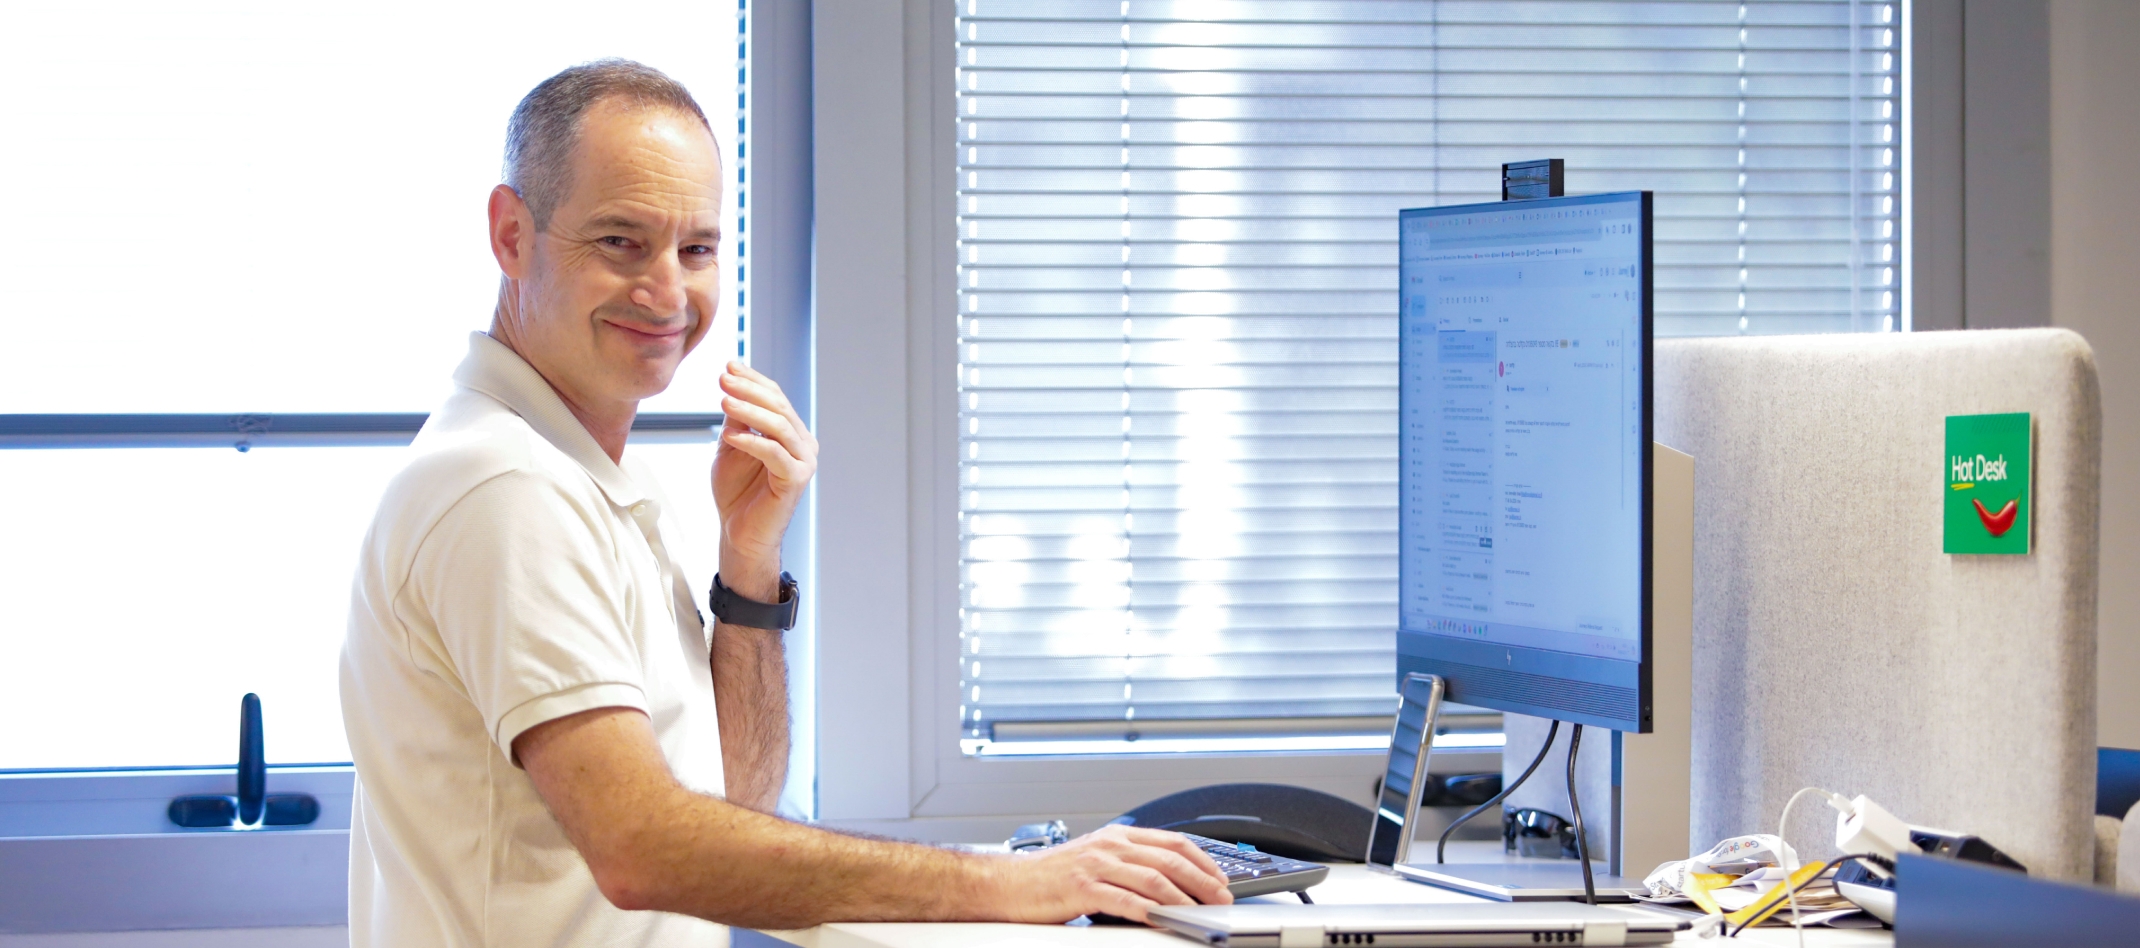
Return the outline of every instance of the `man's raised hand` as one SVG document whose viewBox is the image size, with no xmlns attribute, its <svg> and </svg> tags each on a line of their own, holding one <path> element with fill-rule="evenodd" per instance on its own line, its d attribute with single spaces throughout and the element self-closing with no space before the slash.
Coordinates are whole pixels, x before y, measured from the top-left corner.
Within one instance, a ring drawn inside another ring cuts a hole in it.
<svg viewBox="0 0 2140 948">
<path fill-rule="evenodd" d="M 779 552 L 785 529 L 817 466 L 818 444 L 776 382 L 738 361 L 729 362 L 720 378 L 725 418 L 713 472 L 713 490 L 721 521 L 720 569 L 723 583 L 746 597 L 769 603 L 778 599 Z"/>
</svg>

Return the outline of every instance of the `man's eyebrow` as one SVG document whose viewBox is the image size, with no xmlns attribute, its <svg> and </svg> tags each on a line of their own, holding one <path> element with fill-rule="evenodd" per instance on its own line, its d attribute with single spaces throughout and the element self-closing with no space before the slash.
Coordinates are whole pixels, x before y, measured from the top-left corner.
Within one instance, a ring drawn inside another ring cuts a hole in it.
<svg viewBox="0 0 2140 948">
<path fill-rule="evenodd" d="M 593 219 L 589 222 L 588 227 L 596 231 L 621 230 L 640 232 L 649 230 L 646 224 L 625 216 L 616 214 L 606 214 Z M 722 234 L 718 227 L 699 227 L 686 234 L 686 240 L 718 242 Z"/>
<path fill-rule="evenodd" d="M 647 229 L 642 223 L 624 216 L 611 214 L 598 217 L 589 222 L 589 228 L 599 230 L 622 230 L 643 231 Z"/>
</svg>

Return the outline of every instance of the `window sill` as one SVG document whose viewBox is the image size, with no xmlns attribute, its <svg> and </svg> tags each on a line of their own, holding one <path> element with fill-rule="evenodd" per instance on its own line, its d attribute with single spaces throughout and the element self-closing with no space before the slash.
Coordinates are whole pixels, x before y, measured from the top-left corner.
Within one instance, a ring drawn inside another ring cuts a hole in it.
<svg viewBox="0 0 2140 948">
<path fill-rule="evenodd" d="M 1155 755 L 1248 756 L 1260 754 L 1345 753 L 1386 752 L 1391 739 L 1385 733 L 1353 736 L 1150 738 L 1135 740 L 1116 739 L 991 741 L 984 739 L 961 739 L 961 751 L 965 756 L 978 758 L 1083 757 L 1133 757 Z M 1499 752 L 1505 741 L 1500 733 L 1438 735 L 1434 745 L 1435 752 L 1460 753 Z"/>
<path fill-rule="evenodd" d="M 235 781 L 232 769 L 0 774 L 0 934 L 195 929 L 338 926 L 347 924 L 348 829 L 354 770 L 345 766 L 269 768 L 269 790 L 309 792 L 322 802 L 321 819 L 307 826 L 235 830 L 188 830 L 169 824 L 164 811 L 171 797 L 191 793 L 229 793 Z"/>
</svg>

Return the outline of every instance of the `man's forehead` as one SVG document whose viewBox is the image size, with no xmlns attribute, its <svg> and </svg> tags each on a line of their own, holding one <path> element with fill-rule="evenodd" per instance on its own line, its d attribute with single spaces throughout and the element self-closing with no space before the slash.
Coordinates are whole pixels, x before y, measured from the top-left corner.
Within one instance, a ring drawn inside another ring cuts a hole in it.
<svg viewBox="0 0 2140 948">
<path fill-rule="evenodd" d="M 567 201 L 591 214 L 609 214 L 637 218 L 650 211 L 717 217 L 722 197 L 722 178 L 718 151 L 709 132 L 693 117 L 658 108 L 630 109 L 603 107 L 590 112 L 580 130 L 573 170 L 573 193 Z"/>
</svg>

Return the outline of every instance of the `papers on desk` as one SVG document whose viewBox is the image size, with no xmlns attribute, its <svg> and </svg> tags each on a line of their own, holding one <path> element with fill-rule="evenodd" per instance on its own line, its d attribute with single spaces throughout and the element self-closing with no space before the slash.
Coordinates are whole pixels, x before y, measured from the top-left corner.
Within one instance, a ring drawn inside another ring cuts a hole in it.
<svg viewBox="0 0 2140 948">
<path fill-rule="evenodd" d="M 1773 835 L 1759 834 L 1725 840 L 1698 857 L 1661 864 L 1645 881 L 1651 895 L 1643 900 L 1661 904 L 1692 904 L 1708 914 L 1721 917 L 1729 928 L 1763 924 L 1789 924 L 1793 913 L 1783 885 L 1788 874 L 1779 864 L 1798 864 L 1796 855 L 1789 845 Z M 1834 888 L 1832 866 L 1811 862 L 1788 876 L 1795 889 L 1798 924 L 1850 928 L 1878 927 L 1880 923 L 1848 901 Z"/>
<path fill-rule="evenodd" d="M 1705 877 L 1706 894 L 1714 905 L 1723 911 L 1728 924 L 1735 929 L 1743 925 L 1773 922 L 1786 925 L 1792 921 L 1791 902 L 1780 888 L 1787 876 L 1779 866 L 1758 869 L 1735 878 L 1711 875 Z M 1788 877 L 1794 888 L 1798 923 L 1802 925 L 1824 925 L 1856 928 L 1879 927 L 1879 921 L 1863 913 L 1835 889 L 1832 866 L 1817 862 L 1805 865 Z"/>
</svg>

